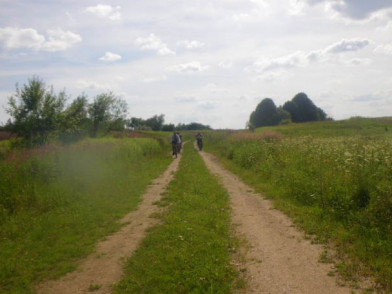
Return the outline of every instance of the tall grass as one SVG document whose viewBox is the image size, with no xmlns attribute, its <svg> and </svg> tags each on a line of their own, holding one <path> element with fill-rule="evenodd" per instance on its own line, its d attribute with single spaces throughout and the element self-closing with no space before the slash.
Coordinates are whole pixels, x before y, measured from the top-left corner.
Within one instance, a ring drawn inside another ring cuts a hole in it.
<svg viewBox="0 0 392 294">
<path fill-rule="evenodd" d="M 25 150 L 9 154 L 0 164 L 0 293 L 30 293 L 32 285 L 38 281 L 57 277 L 75 268 L 75 261 L 91 252 L 96 241 L 109 233 L 118 229 L 120 225 L 115 221 L 136 207 L 142 193 L 150 180 L 160 174 L 170 161 L 167 151 L 155 139 L 140 138 L 136 139 L 115 139 L 89 140 L 65 147 L 48 146 L 33 150 Z"/>
<path fill-rule="evenodd" d="M 125 278 L 115 287 L 115 293 L 229 293 L 236 273 L 230 264 L 230 254 L 236 245 L 235 239 L 231 235 L 228 196 L 215 177 L 211 176 L 197 153 L 190 144 L 186 144 L 184 153 L 179 170 L 160 204 L 169 206 L 167 214 L 163 218 L 163 224 L 153 228 L 143 242 L 141 246 L 129 260 L 126 267 Z"/>
<path fill-rule="evenodd" d="M 208 133 L 206 140 L 206 148 L 232 163 L 228 164 L 243 176 L 244 180 L 265 192 L 271 197 L 278 200 L 277 204 L 293 215 L 299 223 L 311 233 L 315 233 L 323 240 L 333 240 L 346 255 L 350 257 L 353 265 L 359 268 L 359 264 L 365 264 L 368 271 L 375 275 L 378 283 L 392 292 L 392 138 L 384 136 L 371 137 L 355 136 L 336 137 L 292 136 L 284 138 L 271 132 L 267 135 L 257 137 L 227 132 L 225 133 Z M 348 269 L 342 264 L 341 268 Z"/>
</svg>

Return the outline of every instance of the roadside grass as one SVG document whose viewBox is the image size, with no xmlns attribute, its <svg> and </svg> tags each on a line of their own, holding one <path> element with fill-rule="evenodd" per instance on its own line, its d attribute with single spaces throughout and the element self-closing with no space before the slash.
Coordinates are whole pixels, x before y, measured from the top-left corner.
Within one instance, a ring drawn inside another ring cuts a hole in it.
<svg viewBox="0 0 392 294">
<path fill-rule="evenodd" d="M 311 237 L 313 242 L 329 243 L 337 252 L 335 266 L 341 277 L 354 285 L 363 277 L 370 276 L 375 282 L 375 287 L 382 291 L 392 292 L 392 164 L 392 134 L 384 129 L 374 136 L 361 135 L 354 129 L 342 136 L 332 136 L 332 133 L 320 131 L 322 123 L 315 124 L 314 136 L 303 136 L 301 132 L 306 128 L 311 129 L 311 123 L 298 126 L 301 135 L 296 135 L 294 124 L 290 135 L 286 137 L 276 131 L 278 128 L 268 128 L 269 136 L 239 132 L 206 132 L 205 141 L 206 150 L 217 155 L 228 169 L 239 175 L 244 181 L 269 198 L 273 199 L 275 207 L 287 213 Z M 360 119 L 361 124 L 372 126 L 374 122 L 367 122 Z M 389 119 L 381 122 L 390 123 Z"/>
<path fill-rule="evenodd" d="M 110 233 L 118 230 L 121 226 L 117 221 L 125 214 L 135 209 L 148 184 L 164 170 L 170 162 L 169 147 L 164 148 L 154 139 L 141 138 L 136 139 L 110 139 L 88 140 L 65 147 L 50 148 L 44 147 L 37 150 L 27 150 L 12 154 L 0 164 L 0 188 L 1 192 L 0 205 L 0 293 L 34 293 L 33 286 L 40 281 L 56 278 L 76 268 L 78 260 L 92 252 L 96 242 Z"/>
<path fill-rule="evenodd" d="M 270 127 L 263 127 L 256 129 L 256 132 L 263 132 L 267 130 L 272 130 L 280 133 L 286 136 L 292 137 L 301 136 L 316 136 L 327 137 L 346 136 L 350 137 L 355 136 L 382 136 L 388 135 L 392 136 L 392 117 L 369 118 L 359 117 L 354 117 L 349 119 L 337 121 L 324 121 L 282 125 Z"/>
<path fill-rule="evenodd" d="M 163 200 L 156 204 L 167 206 L 167 211 L 163 216 L 163 224 L 156 226 L 150 230 L 148 235 L 143 241 L 140 247 L 128 261 L 125 270 L 125 278 L 114 287 L 114 293 L 229 293 L 238 274 L 230 263 L 232 253 L 237 249 L 237 239 L 232 235 L 230 217 L 230 208 L 228 202 L 228 195 L 215 176 L 210 175 L 201 158 L 193 148 L 192 144 L 187 143 L 183 154 L 179 169 L 164 196 Z"/>
</svg>

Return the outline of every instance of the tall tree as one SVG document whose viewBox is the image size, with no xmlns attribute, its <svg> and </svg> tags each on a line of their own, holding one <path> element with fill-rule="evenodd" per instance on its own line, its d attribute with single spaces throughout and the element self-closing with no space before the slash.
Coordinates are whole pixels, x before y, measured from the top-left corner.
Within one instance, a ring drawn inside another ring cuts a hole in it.
<svg viewBox="0 0 392 294">
<path fill-rule="evenodd" d="M 106 132 L 111 129 L 117 129 L 117 127 L 124 127 L 126 121 L 127 107 L 126 102 L 114 96 L 110 91 L 109 93 L 104 93 L 96 96 L 92 104 L 89 105 L 88 111 L 91 122 L 91 136 L 96 137 L 99 131 Z"/>
<path fill-rule="evenodd" d="M 88 113 L 88 105 L 87 96 L 81 95 L 74 100 L 67 108 L 62 115 L 62 120 L 59 131 L 60 133 L 60 139 L 65 142 L 75 140 L 80 138 L 87 134 L 89 124 Z"/>
<path fill-rule="evenodd" d="M 145 121 L 145 124 L 151 128 L 152 130 L 157 131 L 161 130 L 163 126 L 164 122 L 164 115 L 162 114 L 160 115 L 154 115 L 154 116 L 150 118 Z"/>
<path fill-rule="evenodd" d="M 312 121 L 325 120 L 327 116 L 324 111 L 316 106 L 308 96 L 304 93 L 297 93 L 292 100 L 285 103 L 283 109 L 291 114 L 292 122 L 305 122 Z"/>
<path fill-rule="evenodd" d="M 277 125 L 280 121 L 278 110 L 275 104 L 271 98 L 265 98 L 257 105 L 256 110 L 252 112 L 250 116 L 249 123 L 255 127 L 268 126 Z"/>
<path fill-rule="evenodd" d="M 52 88 L 47 88 L 42 80 L 37 77 L 32 77 L 20 90 L 17 84 L 16 91 L 14 96 L 9 97 L 7 112 L 12 117 L 11 124 L 11 128 L 13 132 L 24 138 L 29 145 L 34 144 L 41 144 L 46 142 L 50 133 L 57 129 L 61 120 L 61 112 L 63 111 L 66 99 L 65 91 L 55 95 Z"/>
</svg>

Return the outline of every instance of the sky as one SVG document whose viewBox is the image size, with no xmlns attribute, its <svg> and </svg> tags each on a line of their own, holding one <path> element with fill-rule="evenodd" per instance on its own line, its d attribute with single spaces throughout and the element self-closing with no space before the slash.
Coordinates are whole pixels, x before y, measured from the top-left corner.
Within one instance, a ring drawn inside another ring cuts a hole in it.
<svg viewBox="0 0 392 294">
<path fill-rule="evenodd" d="M 278 107 L 300 92 L 305 92 L 313 102 L 335 120 L 358 116 L 371 117 L 392 116 L 392 0 L 196 0 L 190 1 L 168 0 L 120 0 L 116 1 L 78 0 L 35 1 L 25 0 L 0 0 L 0 125 L 10 119 L 6 111 L 9 97 L 15 94 L 16 85 L 23 85 L 36 75 L 57 93 L 65 89 L 69 102 L 85 93 L 91 102 L 97 94 L 111 92 L 128 103 L 128 116 L 146 119 L 154 115 L 165 114 L 165 123 L 182 123 L 199 122 L 215 128 L 243 129 L 251 113 L 262 99 L 271 97 Z"/>
</svg>

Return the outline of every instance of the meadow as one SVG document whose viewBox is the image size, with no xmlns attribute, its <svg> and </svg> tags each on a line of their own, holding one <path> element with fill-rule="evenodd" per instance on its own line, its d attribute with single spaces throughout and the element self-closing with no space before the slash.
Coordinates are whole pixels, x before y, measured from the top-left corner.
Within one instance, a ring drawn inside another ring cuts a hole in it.
<svg viewBox="0 0 392 294">
<path fill-rule="evenodd" d="M 12 149 L 6 141 L 1 142 L 0 149 L 2 155 L 0 166 L 0 293 L 33 293 L 32 286 L 42 280 L 56 278 L 76 268 L 78 260 L 92 252 L 95 243 L 120 227 L 118 220 L 127 213 L 135 209 L 147 185 L 165 169 L 170 162 L 169 147 L 165 139 L 139 138 L 124 138 L 120 139 L 106 138 L 105 139 L 85 140 L 65 146 L 49 145 L 34 149 Z"/>
<path fill-rule="evenodd" d="M 324 261 L 335 260 L 336 266 L 342 277 L 355 283 L 358 277 L 368 275 L 374 278 L 378 287 L 392 292 L 392 123 L 391 119 L 368 119 L 356 118 L 346 121 L 297 124 L 257 129 L 255 133 L 243 131 L 232 131 L 210 132 L 205 134 L 205 144 L 207 150 L 219 156 L 228 168 L 241 176 L 243 180 L 273 200 L 276 207 L 290 215 L 301 228 L 316 242 L 322 242 L 334 247 L 338 253 L 335 257 L 325 255 L 320 258 Z"/>
<path fill-rule="evenodd" d="M 233 287 L 242 285 L 238 274 L 231 263 L 231 257 L 238 247 L 238 240 L 233 236 L 230 218 L 229 196 L 220 184 L 216 177 L 209 173 L 201 158 L 193 148 L 192 143 L 187 143 L 184 147 L 185 151 L 182 157 L 179 170 L 176 174 L 174 179 L 169 185 L 167 191 L 157 205 L 168 208 L 166 212 L 161 215 L 152 215 L 162 220 L 162 224 L 152 228 L 142 243 L 140 247 L 128 261 L 125 270 L 125 278 L 116 285 L 114 293 L 230 293 Z"/>
</svg>

